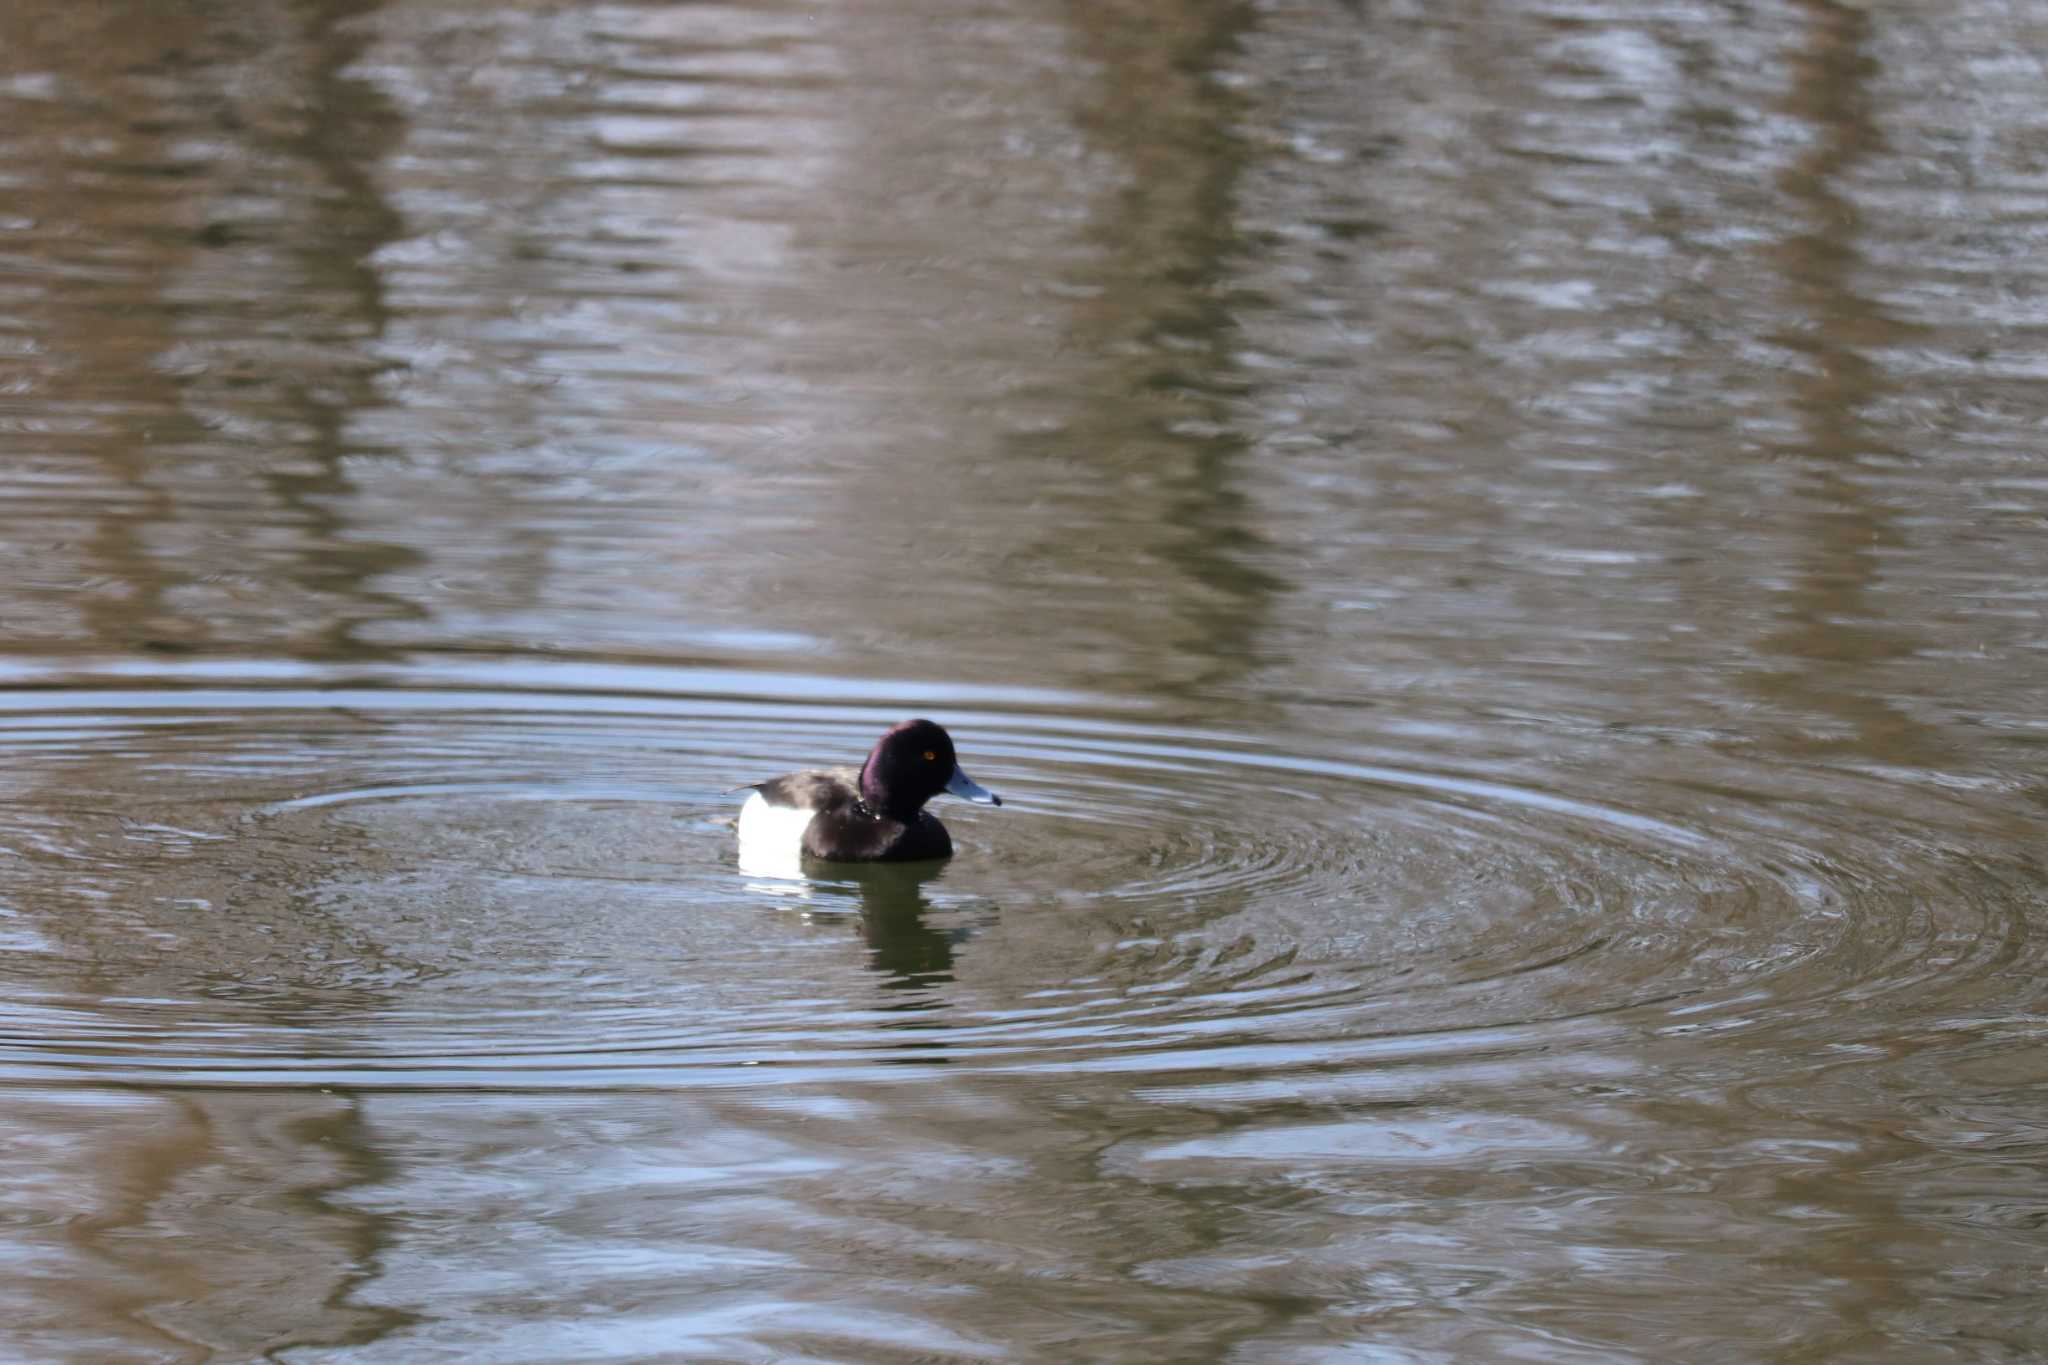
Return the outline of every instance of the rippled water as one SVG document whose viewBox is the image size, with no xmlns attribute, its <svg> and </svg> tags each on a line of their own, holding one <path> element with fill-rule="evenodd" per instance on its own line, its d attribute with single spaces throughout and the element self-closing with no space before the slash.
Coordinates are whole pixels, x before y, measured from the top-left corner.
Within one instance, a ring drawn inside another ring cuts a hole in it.
<svg viewBox="0 0 2048 1365">
<path fill-rule="evenodd" d="M 1291 0 L 557 6 L 356 0 L 86 6 L 27 0 L 0 55 L 0 1356 L 22 1360 L 1995 1361 L 2048 1356 L 2048 882 L 2040 859 L 2048 704 L 2048 480 L 2040 244 L 2048 228 L 2048 25 L 2021 4 L 1416 6 Z M 732 788 L 798 766 L 851 761 L 904 716 L 942 719 L 1001 810 L 941 802 L 959 854 L 946 865 L 751 875 L 734 858 Z"/>
</svg>

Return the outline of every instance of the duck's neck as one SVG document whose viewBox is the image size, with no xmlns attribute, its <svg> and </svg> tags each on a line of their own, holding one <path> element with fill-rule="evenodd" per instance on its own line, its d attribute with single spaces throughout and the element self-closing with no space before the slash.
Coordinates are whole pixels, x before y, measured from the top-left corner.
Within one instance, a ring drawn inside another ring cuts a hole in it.
<svg viewBox="0 0 2048 1365">
<path fill-rule="evenodd" d="M 861 801 L 872 812 L 905 823 L 915 822 L 922 803 L 910 804 L 890 800 L 873 773 L 874 759 L 872 754 L 861 770 L 858 784 Z"/>
</svg>

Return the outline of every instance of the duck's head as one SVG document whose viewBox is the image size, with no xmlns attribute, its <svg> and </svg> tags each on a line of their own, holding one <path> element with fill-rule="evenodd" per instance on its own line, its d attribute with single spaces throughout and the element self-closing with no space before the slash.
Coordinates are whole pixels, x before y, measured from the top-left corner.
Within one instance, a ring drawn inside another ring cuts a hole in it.
<svg viewBox="0 0 2048 1365">
<path fill-rule="evenodd" d="M 951 738 L 941 726 L 929 720 L 917 719 L 896 724 L 873 747 L 860 773 L 860 796 L 873 809 L 901 820 L 911 820 L 929 799 L 945 792 L 985 804 L 1001 805 L 1000 798 L 969 779 L 959 766 Z"/>
</svg>

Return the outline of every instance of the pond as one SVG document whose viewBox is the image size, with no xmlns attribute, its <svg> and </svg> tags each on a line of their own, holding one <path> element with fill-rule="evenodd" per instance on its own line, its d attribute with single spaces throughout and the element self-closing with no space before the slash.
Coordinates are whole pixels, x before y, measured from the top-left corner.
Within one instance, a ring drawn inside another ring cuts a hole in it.
<svg viewBox="0 0 2048 1365">
<path fill-rule="evenodd" d="M 1891 1362 L 2040 1359 L 2048 1246 L 2048 454 L 2048 23 L 2001 0 L 1433 6 L 1397 0 L 880 0 L 854 5 L 295 0 L 94 5 L 23 0 L 0 63 L 0 1355 L 27 1361 Z M 799 766 L 855 763 L 890 723 L 939 719 L 1001 809 L 941 799 L 951 862 L 762 875 L 737 863 L 734 789 Z"/>
</svg>

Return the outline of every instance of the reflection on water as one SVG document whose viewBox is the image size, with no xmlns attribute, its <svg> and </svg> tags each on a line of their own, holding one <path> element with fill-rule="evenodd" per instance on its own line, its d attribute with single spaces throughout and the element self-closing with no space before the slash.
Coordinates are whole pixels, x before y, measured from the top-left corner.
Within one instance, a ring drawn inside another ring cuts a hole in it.
<svg viewBox="0 0 2048 1365">
<path fill-rule="evenodd" d="M 1506 8 L 1230 3 L 489 6 L 408 0 L 82 7 L 34 0 L 0 53 L 0 943 L 1 1354 L 26 1359 L 1895 1360 L 2037 1357 L 2043 1236 L 2041 754 L 2046 548 L 2035 242 L 2046 220 L 2039 23 L 2013 7 Z M 856 759 L 879 726 L 915 713 L 942 718 L 1007 804 L 999 817 L 950 803 L 951 863 L 764 876 L 735 863 L 730 789 L 765 772 Z"/>
</svg>

